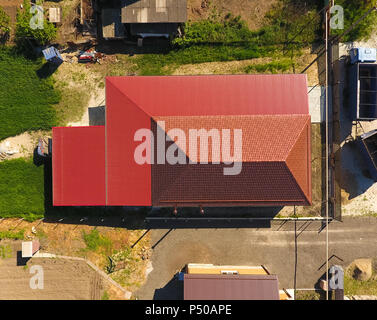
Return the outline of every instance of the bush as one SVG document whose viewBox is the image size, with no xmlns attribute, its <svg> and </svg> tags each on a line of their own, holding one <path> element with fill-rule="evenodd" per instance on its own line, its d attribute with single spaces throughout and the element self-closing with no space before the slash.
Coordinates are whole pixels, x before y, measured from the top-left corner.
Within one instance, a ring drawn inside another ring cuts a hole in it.
<svg viewBox="0 0 377 320">
<path fill-rule="evenodd" d="M 21 240 L 25 239 L 24 238 L 24 230 L 20 230 L 16 232 L 10 231 L 0 231 L 0 240 L 3 239 Z"/>
<path fill-rule="evenodd" d="M 16 40 L 19 45 L 22 45 L 26 39 L 32 39 L 36 41 L 38 45 L 45 45 L 56 39 L 57 31 L 54 25 L 45 19 L 43 21 L 43 29 L 36 28 L 36 29 L 31 28 L 30 24 L 31 20 L 36 18 L 36 15 L 31 13 L 30 10 L 31 8 L 30 1 L 24 0 L 23 9 L 18 11 L 17 15 L 16 30 Z M 37 22 L 37 20 L 34 21 Z"/>
<path fill-rule="evenodd" d="M 36 167 L 31 159 L 14 159 L 0 162 L 0 217 L 4 218 L 17 217 L 22 217 L 29 221 L 35 220 L 42 217 L 44 213 L 44 175 L 43 166 L 39 167 Z"/>
<path fill-rule="evenodd" d="M 10 31 L 11 31 L 10 24 L 10 18 L 4 10 L 0 6 L 0 43 L 4 43 L 5 42 L 9 39 Z"/>
<path fill-rule="evenodd" d="M 83 238 L 88 250 L 95 251 L 96 251 L 102 248 L 107 252 L 111 252 L 112 243 L 111 240 L 100 234 L 98 230 L 97 229 L 93 229 L 90 233 L 87 233 L 83 232 Z"/>
<path fill-rule="evenodd" d="M 257 64 L 248 66 L 245 70 L 246 73 L 250 73 L 254 72 L 261 73 L 269 72 L 273 73 L 284 72 L 288 71 L 292 66 L 292 61 L 289 59 L 285 59 L 283 60 L 273 61 L 273 62 L 262 64 Z"/>
<path fill-rule="evenodd" d="M 348 29 L 370 9 L 374 7 L 376 4 L 374 0 L 367 0 L 363 1 L 357 0 L 338 0 L 335 4 L 340 5 L 344 8 L 344 30 L 334 30 L 334 34 L 340 35 L 341 34 Z M 376 32 L 377 18 L 377 12 L 373 11 L 360 22 L 360 24 L 348 34 L 343 37 L 341 41 L 343 42 L 368 39 L 372 34 L 374 32 Z"/>
<path fill-rule="evenodd" d="M 172 44 L 182 47 L 200 43 L 222 43 L 239 42 L 255 40 L 255 33 L 249 30 L 245 21 L 241 20 L 240 16 L 235 16 L 228 14 L 221 20 L 215 20 L 216 18 L 194 22 L 187 22 L 184 27 L 183 32 L 183 37 L 174 39 Z"/>
</svg>

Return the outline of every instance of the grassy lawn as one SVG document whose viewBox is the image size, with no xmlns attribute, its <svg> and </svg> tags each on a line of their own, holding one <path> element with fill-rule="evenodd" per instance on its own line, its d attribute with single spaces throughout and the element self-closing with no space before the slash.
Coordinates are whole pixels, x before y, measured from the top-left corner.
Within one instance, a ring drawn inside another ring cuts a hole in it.
<svg viewBox="0 0 377 320">
<path fill-rule="evenodd" d="M 44 211 L 44 183 L 43 166 L 36 167 L 31 159 L 14 159 L 16 160 L 11 160 L 0 162 L 0 217 L 4 218 L 11 217 L 21 217 L 27 220 L 34 220 L 43 217 Z"/>
<path fill-rule="evenodd" d="M 164 53 L 155 53 L 145 54 L 135 58 L 135 62 L 140 75 L 164 75 L 171 74 L 174 69 L 181 65 L 188 64 L 195 64 L 207 62 L 243 60 L 265 57 L 275 56 L 279 50 L 279 46 L 260 47 L 251 43 L 246 43 L 242 44 L 236 44 L 208 45 L 196 44 L 189 47 L 173 49 Z"/>
<path fill-rule="evenodd" d="M 344 283 L 345 295 L 376 295 L 377 297 L 377 280 L 372 278 L 371 280 L 365 281 L 359 281 L 354 279 L 350 276 L 349 275 L 345 275 L 344 279 Z"/>
<path fill-rule="evenodd" d="M 33 61 L 15 53 L 14 49 L 4 47 L 0 47 L 0 117 L 1 121 L 0 132 L 0 140 L 12 136 L 31 130 L 49 130 L 56 122 L 55 112 L 53 105 L 59 102 L 60 95 L 54 90 L 52 80 L 49 78 L 43 79 L 38 76 L 37 71 L 42 67 L 42 60 Z"/>
</svg>

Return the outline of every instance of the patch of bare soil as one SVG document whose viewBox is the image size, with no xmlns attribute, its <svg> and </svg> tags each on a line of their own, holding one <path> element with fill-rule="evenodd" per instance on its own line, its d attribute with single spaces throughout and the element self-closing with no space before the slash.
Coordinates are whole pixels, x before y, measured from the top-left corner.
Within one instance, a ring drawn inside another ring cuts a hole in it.
<svg viewBox="0 0 377 320">
<path fill-rule="evenodd" d="M 146 279 L 146 272 L 150 255 L 146 254 L 150 247 L 149 238 L 148 234 L 144 237 L 130 250 L 130 248 L 133 246 L 146 230 L 129 230 L 122 228 L 117 228 L 101 226 L 94 227 L 82 224 L 48 223 L 38 220 L 31 223 L 18 219 L 5 219 L 0 221 L 0 231 L 9 231 L 16 232 L 20 230 L 24 230 L 26 240 L 38 239 L 41 245 L 41 252 L 45 252 L 58 255 L 86 258 L 102 270 L 106 272 L 106 267 L 108 264 L 108 256 L 114 255 L 114 252 L 121 252 L 129 250 L 129 253 L 124 261 L 120 260 L 117 264 L 117 274 L 109 274 L 112 278 L 128 290 L 132 292 L 142 285 Z M 105 288 L 111 299 L 124 299 L 124 293 L 107 281 L 100 285 L 98 278 L 91 279 L 88 285 L 92 288 L 90 292 L 89 298 L 101 298 L 104 292 L 98 288 Z M 111 249 L 99 248 L 99 250 L 88 250 L 88 249 L 83 237 L 84 233 L 89 234 L 93 229 L 97 229 L 101 235 L 108 239 Z M 131 274 L 126 270 L 132 270 Z"/>
<path fill-rule="evenodd" d="M 0 141 L 0 151 L 4 157 L 0 157 L 0 161 L 14 159 L 23 157 L 28 158 L 33 156 L 34 151 L 37 146 L 40 138 L 46 140 L 50 137 L 49 132 L 41 131 L 37 131 L 33 132 L 26 132 L 22 134 L 12 137 Z"/>
<path fill-rule="evenodd" d="M 188 6 L 188 19 L 194 21 L 206 19 L 216 10 L 220 15 L 224 15 L 230 12 L 235 16 L 240 15 L 242 19 L 246 21 L 250 29 L 254 30 L 262 27 L 265 14 L 269 11 L 273 4 L 277 3 L 277 0 L 266 0 L 262 1 L 258 0 L 188 0 L 187 4 Z"/>
<path fill-rule="evenodd" d="M 0 241 L 1 246 L 11 243 L 11 256 L 4 259 L 0 259 L 0 300 L 6 299 L 15 300 L 25 299 L 28 300 L 39 300 L 43 299 L 50 300 L 80 300 L 99 299 L 103 291 L 102 279 L 97 276 L 99 275 L 84 262 L 53 258 L 31 258 L 26 265 L 17 265 L 18 256 L 21 249 L 21 241 Z M 43 273 L 43 289 L 32 289 L 30 286 L 30 280 L 34 275 L 31 271 L 34 265 L 42 267 Z"/>
</svg>

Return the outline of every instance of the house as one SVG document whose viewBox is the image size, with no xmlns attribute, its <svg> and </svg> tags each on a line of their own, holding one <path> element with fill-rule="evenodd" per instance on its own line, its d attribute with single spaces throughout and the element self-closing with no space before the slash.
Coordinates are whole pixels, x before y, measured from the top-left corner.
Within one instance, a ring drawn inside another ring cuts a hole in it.
<svg viewBox="0 0 377 320">
<path fill-rule="evenodd" d="M 306 75 L 247 75 L 199 76 L 107 77 L 106 82 L 106 117 L 105 126 L 53 128 L 52 162 L 53 168 L 53 205 L 60 206 L 153 206 L 170 207 L 189 206 L 193 207 L 210 206 L 267 206 L 310 205 L 312 200 L 311 183 L 311 123 L 309 114 Z"/>
<path fill-rule="evenodd" d="M 180 23 L 186 22 L 187 18 L 187 0 L 120 0 L 107 3 L 106 7 L 102 7 L 102 24 L 103 36 L 105 39 L 120 38 L 125 38 L 127 33 L 132 36 L 136 36 L 142 39 L 146 37 L 164 37 L 168 38 L 176 32 Z"/>
<path fill-rule="evenodd" d="M 186 266 L 186 271 L 183 275 L 184 300 L 287 300 L 293 297 L 285 290 L 279 290 L 278 278 L 276 275 L 270 274 L 266 268 L 262 266 L 215 266 L 211 264 L 193 264 L 191 263 Z"/>
</svg>

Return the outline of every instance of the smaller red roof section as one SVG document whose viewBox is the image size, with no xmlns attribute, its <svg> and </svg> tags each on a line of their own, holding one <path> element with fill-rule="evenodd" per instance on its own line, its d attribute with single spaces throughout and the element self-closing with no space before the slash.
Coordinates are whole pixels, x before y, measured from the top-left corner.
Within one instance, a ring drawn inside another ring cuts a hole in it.
<svg viewBox="0 0 377 320">
<path fill-rule="evenodd" d="M 203 274 L 184 274 L 184 300 L 279 300 L 279 294 L 278 279 L 276 275 L 225 275 Z"/>
<path fill-rule="evenodd" d="M 53 206 L 90 206 L 97 205 L 101 206 L 106 204 L 105 162 L 105 126 L 91 126 L 89 127 L 57 127 L 53 128 L 53 150 L 52 154 L 53 170 Z"/>
<path fill-rule="evenodd" d="M 237 115 L 308 114 L 309 110 L 307 94 L 307 79 L 305 74 L 287 74 L 283 75 L 224 75 L 218 76 L 214 75 L 194 76 L 144 76 L 106 77 L 106 84 L 116 87 L 138 107 L 150 116 L 184 116 Z"/>
</svg>

